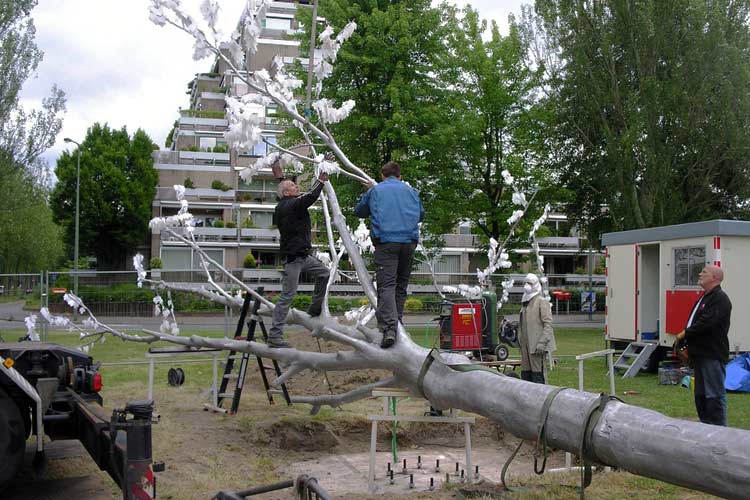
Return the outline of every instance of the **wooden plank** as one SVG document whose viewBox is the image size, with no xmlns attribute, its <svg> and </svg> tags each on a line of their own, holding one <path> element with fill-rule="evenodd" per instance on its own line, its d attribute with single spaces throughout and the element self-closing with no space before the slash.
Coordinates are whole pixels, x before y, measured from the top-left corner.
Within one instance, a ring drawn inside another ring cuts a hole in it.
<svg viewBox="0 0 750 500">
<path fill-rule="evenodd" d="M 404 422 L 423 422 L 446 423 L 475 423 L 475 417 L 462 417 L 440 416 L 419 416 L 389 415 L 368 415 L 368 420 L 375 421 L 384 421 L 391 422 L 395 421 Z"/>
</svg>

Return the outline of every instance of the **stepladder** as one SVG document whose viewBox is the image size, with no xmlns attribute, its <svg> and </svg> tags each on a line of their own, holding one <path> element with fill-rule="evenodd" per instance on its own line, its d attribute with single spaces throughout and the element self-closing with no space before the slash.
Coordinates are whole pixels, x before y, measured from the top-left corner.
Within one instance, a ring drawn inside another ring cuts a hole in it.
<svg viewBox="0 0 750 500">
<path fill-rule="evenodd" d="M 224 371 L 218 393 L 216 406 L 210 409 L 231 414 L 237 414 L 244 386 L 250 358 L 252 354 L 248 352 L 229 351 L 225 363 Z M 263 340 L 267 340 L 268 336 L 263 320 L 258 313 L 261 303 L 260 297 L 253 300 L 252 294 L 246 293 L 243 302 L 234 338 L 236 340 L 254 341 L 257 328 L 260 328 Z M 279 389 L 271 388 L 267 372 L 274 372 L 278 378 L 281 374 L 281 368 L 276 360 L 265 360 L 256 354 L 260 374 L 270 404 L 275 404 L 273 394 L 281 394 L 288 405 L 292 405 L 286 384 L 280 384 Z M 222 405 L 228 400 L 232 401 L 229 409 L 222 408 Z M 257 293 L 262 296 L 263 288 L 258 288 Z M 243 336 L 245 325 L 247 325 L 247 335 Z"/>
</svg>

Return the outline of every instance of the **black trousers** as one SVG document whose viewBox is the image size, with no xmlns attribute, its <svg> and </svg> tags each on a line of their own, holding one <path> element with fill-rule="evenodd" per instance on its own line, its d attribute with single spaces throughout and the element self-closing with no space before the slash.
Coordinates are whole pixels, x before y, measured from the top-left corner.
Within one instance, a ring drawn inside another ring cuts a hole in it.
<svg viewBox="0 0 750 500">
<path fill-rule="evenodd" d="M 397 331 L 398 323 L 402 319 L 404 306 L 407 294 L 407 290 L 412 268 L 413 258 L 416 247 L 416 242 L 409 243 L 380 243 L 375 246 L 374 261 L 376 265 L 376 275 L 378 302 L 376 313 L 379 329 L 384 332 L 389 331 Z"/>
</svg>

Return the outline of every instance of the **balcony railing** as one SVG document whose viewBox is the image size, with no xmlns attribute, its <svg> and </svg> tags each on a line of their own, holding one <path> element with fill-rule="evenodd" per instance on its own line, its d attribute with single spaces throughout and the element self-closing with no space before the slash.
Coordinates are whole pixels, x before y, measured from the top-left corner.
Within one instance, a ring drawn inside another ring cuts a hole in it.
<svg viewBox="0 0 750 500">
<path fill-rule="evenodd" d="M 160 164 L 204 165 L 220 165 L 225 166 L 229 165 L 230 157 L 230 153 L 219 153 L 199 151 L 156 151 L 153 155 L 155 163 Z"/>
<path fill-rule="evenodd" d="M 193 234 L 198 241 L 236 241 L 238 228 L 194 227 Z M 240 231 L 241 242 L 271 243 L 276 243 L 279 239 L 279 231 L 275 229 L 249 228 L 242 228 Z M 177 241 L 177 239 L 167 231 L 161 231 L 161 241 Z M 187 231 L 183 228 L 176 228 L 175 232 L 184 236 Z"/>
</svg>

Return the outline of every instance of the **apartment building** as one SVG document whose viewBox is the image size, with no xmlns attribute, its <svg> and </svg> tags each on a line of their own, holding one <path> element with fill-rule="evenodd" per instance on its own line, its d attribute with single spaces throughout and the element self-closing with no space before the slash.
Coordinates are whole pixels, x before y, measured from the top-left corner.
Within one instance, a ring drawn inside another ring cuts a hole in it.
<svg viewBox="0 0 750 500">
<path fill-rule="evenodd" d="M 223 137 L 228 125 L 225 113 L 225 96 L 245 95 L 248 91 L 246 84 L 221 61 L 217 61 L 208 73 L 198 74 L 188 83 L 189 107 L 182 110 L 173 130 L 170 149 L 154 152 L 155 166 L 159 173 L 159 186 L 153 205 L 153 216 L 174 215 L 180 208 L 173 189 L 174 184 L 184 184 L 191 211 L 199 223 L 193 233 L 212 258 L 229 268 L 240 268 L 246 255 L 251 252 L 262 265 L 276 266 L 281 263 L 278 254 L 278 231 L 273 227 L 272 216 L 276 199 L 276 182 L 269 169 L 262 171 L 247 184 L 237 173 L 269 152 L 266 143 L 258 143 L 251 151 L 230 152 Z M 299 58 L 299 43 L 290 37 L 298 28 L 294 17 L 298 7 L 309 2 L 287 1 L 274 1 L 262 13 L 263 29 L 256 53 L 248 56 L 246 69 L 251 72 L 263 69 L 270 70 L 274 57 L 278 56 L 289 65 Z M 580 238 L 568 224 L 564 214 L 552 213 L 547 223 L 552 236 L 541 238 L 540 245 L 548 274 L 569 274 L 586 265 L 587 252 L 580 247 Z M 469 224 L 460 224 L 452 234 L 443 235 L 446 247 L 435 269 L 442 281 L 451 282 L 486 265 L 486 256 L 477 235 L 473 234 Z M 198 269 L 199 262 L 189 247 L 164 231 L 155 231 L 151 236 L 151 255 L 161 257 L 165 269 Z M 258 110 L 264 117 L 263 134 L 268 142 L 274 143 L 283 131 L 277 120 L 277 109 L 273 105 Z M 415 271 L 416 276 L 430 271 L 423 263 Z M 516 272 L 525 272 L 531 266 L 523 264 Z M 522 255 L 531 251 L 522 249 L 516 252 Z M 300 59 L 304 66 L 307 59 Z"/>
<path fill-rule="evenodd" d="M 276 196 L 276 182 L 269 169 L 263 170 L 247 184 L 238 175 L 241 170 L 267 154 L 267 145 L 261 142 L 250 151 L 230 151 L 224 139 L 228 124 L 225 114 L 225 96 L 245 95 L 249 90 L 238 75 L 230 70 L 224 62 L 217 61 L 210 72 L 196 75 L 188 84 L 189 108 L 181 110 L 171 135 L 172 140 L 169 149 L 154 152 L 155 167 L 159 173 L 159 186 L 152 205 L 154 217 L 174 215 L 180 208 L 173 189 L 174 184 L 184 185 L 191 212 L 198 222 L 193 234 L 212 258 L 230 268 L 239 268 L 250 251 L 263 265 L 278 265 L 278 231 L 271 225 Z M 294 19 L 297 7 L 307 1 L 273 1 L 260 13 L 263 27 L 256 54 L 248 55 L 246 67 L 250 72 L 262 69 L 270 70 L 274 57 L 279 56 L 289 65 L 299 58 L 299 43 L 290 37 L 299 27 Z M 154 231 L 151 237 L 151 255 L 161 257 L 165 269 L 198 269 L 200 263 L 189 247 L 164 231 Z M 272 144 L 283 131 L 276 121 L 274 105 L 259 110 L 265 118 L 262 134 Z"/>
</svg>

